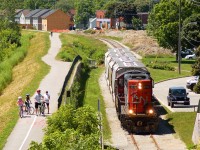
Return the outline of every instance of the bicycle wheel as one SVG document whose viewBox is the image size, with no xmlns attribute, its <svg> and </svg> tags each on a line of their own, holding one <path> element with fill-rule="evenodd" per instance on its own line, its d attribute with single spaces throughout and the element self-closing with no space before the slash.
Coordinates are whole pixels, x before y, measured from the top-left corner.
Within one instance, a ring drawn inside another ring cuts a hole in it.
<svg viewBox="0 0 200 150">
<path fill-rule="evenodd" d="M 30 106 L 29 111 L 29 112 L 32 116 L 34 113 L 34 107 Z"/>
</svg>

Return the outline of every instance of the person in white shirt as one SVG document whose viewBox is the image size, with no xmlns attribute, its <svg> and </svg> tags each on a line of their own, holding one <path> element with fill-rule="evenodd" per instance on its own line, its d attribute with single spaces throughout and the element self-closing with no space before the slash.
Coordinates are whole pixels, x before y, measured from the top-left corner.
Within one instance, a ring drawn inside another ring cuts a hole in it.
<svg viewBox="0 0 200 150">
<path fill-rule="evenodd" d="M 48 115 L 49 113 L 49 104 L 50 96 L 47 90 L 46 92 L 43 97 L 44 97 L 44 102 L 46 103 L 48 111 Z"/>
</svg>

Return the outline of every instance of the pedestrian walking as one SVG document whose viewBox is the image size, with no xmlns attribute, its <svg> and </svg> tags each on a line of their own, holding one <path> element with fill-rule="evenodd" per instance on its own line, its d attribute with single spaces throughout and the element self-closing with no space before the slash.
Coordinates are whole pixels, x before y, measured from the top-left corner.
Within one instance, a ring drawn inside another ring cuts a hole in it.
<svg viewBox="0 0 200 150">
<path fill-rule="evenodd" d="M 51 30 L 50 34 L 51 32 L 51 38 L 53 36 L 53 32 Z"/>
<path fill-rule="evenodd" d="M 43 95 L 44 99 L 44 100 L 47 106 L 48 113 L 49 115 L 49 105 L 50 95 L 47 90 L 46 93 Z"/>
<path fill-rule="evenodd" d="M 38 108 L 41 104 L 41 101 L 43 96 L 41 94 L 41 90 L 37 90 L 37 92 L 34 98 L 35 104 L 36 115 L 38 116 Z"/>
</svg>

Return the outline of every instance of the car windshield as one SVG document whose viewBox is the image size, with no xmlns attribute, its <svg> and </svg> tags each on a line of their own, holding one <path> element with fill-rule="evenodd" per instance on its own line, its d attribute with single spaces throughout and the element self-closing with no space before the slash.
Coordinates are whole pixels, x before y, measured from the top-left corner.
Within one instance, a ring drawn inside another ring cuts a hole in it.
<svg viewBox="0 0 200 150">
<path fill-rule="evenodd" d="M 172 95 L 177 96 L 185 96 L 186 94 L 186 93 L 185 89 L 176 89 L 172 90 Z"/>
</svg>

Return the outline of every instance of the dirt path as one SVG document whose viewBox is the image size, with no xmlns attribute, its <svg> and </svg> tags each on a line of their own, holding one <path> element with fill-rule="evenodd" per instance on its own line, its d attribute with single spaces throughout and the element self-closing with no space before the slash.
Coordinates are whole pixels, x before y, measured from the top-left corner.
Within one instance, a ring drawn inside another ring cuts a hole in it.
<svg viewBox="0 0 200 150">
<path fill-rule="evenodd" d="M 62 62 L 55 60 L 55 57 L 59 51 L 59 50 L 61 46 L 61 42 L 59 38 L 59 34 L 58 33 L 54 33 L 52 37 L 50 37 L 51 42 L 51 46 L 49 50 L 47 55 L 42 58 L 42 60 L 52 67 L 48 75 L 42 80 L 38 89 L 41 89 L 42 95 L 47 90 L 48 90 L 51 96 L 50 105 L 50 115 L 57 110 L 57 102 L 59 95 L 61 89 L 65 78 L 69 70 L 71 63 L 66 62 Z M 14 129 L 11 134 L 7 140 L 7 142 L 4 148 L 4 150 L 12 150 L 16 149 L 21 150 L 26 150 L 28 147 L 31 141 L 35 140 L 33 141 L 41 142 L 44 134 L 43 129 L 46 125 L 46 117 L 40 116 L 30 115 L 25 116 L 25 118 L 19 119 Z M 32 102 L 34 105 L 33 98 L 33 97 L 31 97 Z"/>
</svg>

